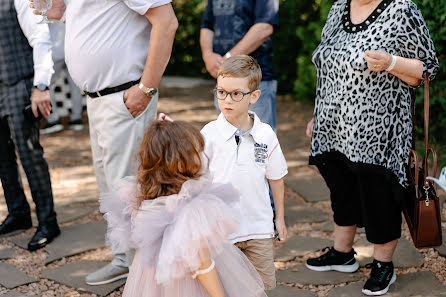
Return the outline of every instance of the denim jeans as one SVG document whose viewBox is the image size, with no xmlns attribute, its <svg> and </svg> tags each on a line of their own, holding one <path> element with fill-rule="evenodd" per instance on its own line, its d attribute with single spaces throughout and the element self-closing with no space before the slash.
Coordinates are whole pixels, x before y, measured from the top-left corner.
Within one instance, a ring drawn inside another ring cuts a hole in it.
<svg viewBox="0 0 446 297">
<path fill-rule="evenodd" d="M 269 124 L 276 132 L 276 107 L 275 102 L 277 90 L 277 80 L 271 80 L 269 81 L 261 81 L 259 88 L 261 91 L 261 95 L 259 99 L 255 104 L 250 106 L 250 110 L 255 112 L 262 122 Z M 220 109 L 219 109 L 217 100 L 214 96 L 214 103 L 216 107 L 218 114 L 220 113 Z"/>
</svg>

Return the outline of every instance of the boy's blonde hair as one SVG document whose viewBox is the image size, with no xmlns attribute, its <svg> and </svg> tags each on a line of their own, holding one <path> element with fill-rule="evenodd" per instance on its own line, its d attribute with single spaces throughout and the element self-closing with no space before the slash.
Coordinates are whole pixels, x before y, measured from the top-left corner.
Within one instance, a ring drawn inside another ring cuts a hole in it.
<svg viewBox="0 0 446 297">
<path fill-rule="evenodd" d="M 248 86 L 250 90 L 255 90 L 259 88 L 259 85 L 262 78 L 262 74 L 261 69 L 259 65 L 253 57 L 245 55 L 236 55 L 238 56 L 233 56 L 225 60 L 220 67 L 218 72 L 218 76 L 227 77 L 248 78 Z"/>
</svg>

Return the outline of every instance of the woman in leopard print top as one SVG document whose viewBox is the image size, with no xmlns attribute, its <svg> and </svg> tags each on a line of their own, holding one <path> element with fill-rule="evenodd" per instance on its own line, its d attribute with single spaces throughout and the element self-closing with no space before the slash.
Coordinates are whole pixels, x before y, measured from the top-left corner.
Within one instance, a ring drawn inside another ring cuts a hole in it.
<svg viewBox="0 0 446 297">
<path fill-rule="evenodd" d="M 367 239 L 375 245 L 371 277 L 365 284 L 363 293 L 374 295 L 384 293 L 395 280 L 393 272 L 392 256 L 401 233 L 401 204 L 407 182 L 406 165 L 412 141 L 411 99 L 410 90 L 421 84 L 427 71 L 431 80 L 439 69 L 434 47 L 424 20 L 418 8 L 409 0 L 338 0 L 333 4 L 322 32 L 321 42 L 312 55 L 317 71 L 317 86 L 313 121 L 308 124 L 307 133 L 312 139 L 311 144 L 310 163 L 317 166 L 330 189 L 335 225 L 335 246 L 327 253 L 318 258 L 307 260 L 307 267 L 318 271 L 334 269 L 336 265 L 349 271 L 358 269 L 352 246 L 357 226 L 365 226 Z M 346 269 L 335 263 L 340 258 L 342 263 L 351 261 Z"/>
</svg>

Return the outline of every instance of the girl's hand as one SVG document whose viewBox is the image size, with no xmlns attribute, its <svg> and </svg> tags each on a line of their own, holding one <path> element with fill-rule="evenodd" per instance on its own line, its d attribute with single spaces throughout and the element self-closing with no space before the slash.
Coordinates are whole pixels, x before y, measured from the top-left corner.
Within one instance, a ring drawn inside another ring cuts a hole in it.
<svg viewBox="0 0 446 297">
<path fill-rule="evenodd" d="M 386 70 L 390 65 L 392 61 L 392 56 L 388 53 L 383 50 L 376 50 L 374 51 L 366 51 L 364 57 L 367 63 L 368 69 L 375 72 L 380 72 Z"/>
<path fill-rule="evenodd" d="M 158 118 L 158 120 L 163 121 L 168 121 L 173 122 L 173 119 L 171 118 L 167 115 L 163 113 L 159 113 Z"/>
<path fill-rule="evenodd" d="M 287 230 L 285 222 L 283 218 L 281 219 L 276 219 L 275 222 L 276 228 L 279 234 L 278 233 L 280 242 L 277 243 L 282 244 L 286 241 L 287 237 Z"/>
<path fill-rule="evenodd" d="M 52 6 L 50 10 L 48 10 L 46 14 L 49 19 L 60 20 L 65 12 L 66 7 L 64 1 L 65 0 L 53 0 L 52 2 Z M 35 8 L 33 2 L 33 0 L 29 0 L 30 3 L 29 7 L 33 9 Z M 33 10 L 33 13 L 37 15 L 42 15 L 42 13 L 37 10 Z"/>
<path fill-rule="evenodd" d="M 306 136 L 311 139 L 312 137 L 313 126 L 314 122 L 314 118 L 312 118 L 310 122 L 308 122 L 306 130 Z"/>
</svg>

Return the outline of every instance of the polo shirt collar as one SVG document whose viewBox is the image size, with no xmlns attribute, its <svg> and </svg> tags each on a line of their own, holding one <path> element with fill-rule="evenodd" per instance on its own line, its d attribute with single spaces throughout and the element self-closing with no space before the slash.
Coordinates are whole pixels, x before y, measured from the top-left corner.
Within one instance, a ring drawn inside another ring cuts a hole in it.
<svg viewBox="0 0 446 297">
<path fill-rule="evenodd" d="M 234 135 L 238 129 L 238 128 L 229 123 L 221 112 L 217 119 L 217 126 L 220 133 L 225 140 L 227 140 L 234 136 Z M 256 142 L 257 142 L 258 138 L 261 137 L 258 131 L 259 130 L 260 120 L 254 112 L 250 111 L 248 112 L 251 118 L 254 118 L 254 122 L 253 126 L 249 132 L 253 137 Z"/>
</svg>

